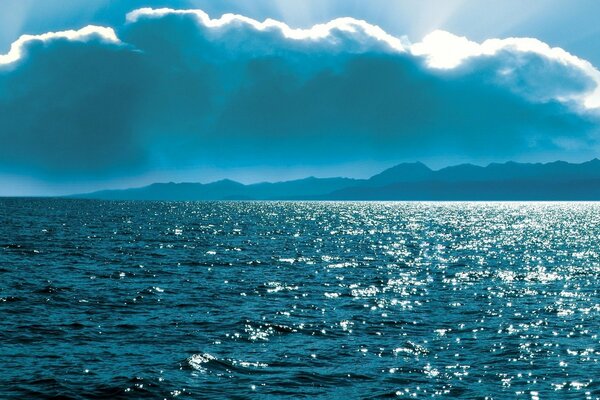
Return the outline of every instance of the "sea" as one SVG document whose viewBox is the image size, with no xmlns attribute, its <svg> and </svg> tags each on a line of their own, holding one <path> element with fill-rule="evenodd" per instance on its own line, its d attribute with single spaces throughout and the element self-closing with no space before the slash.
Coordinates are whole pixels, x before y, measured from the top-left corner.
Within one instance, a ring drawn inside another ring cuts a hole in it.
<svg viewBox="0 0 600 400">
<path fill-rule="evenodd" d="M 488 202 L 131 202 L 55 199 L 6 199 L 0 199 L 0 399 L 253 399 L 304 398 L 311 399 L 448 398 L 471 399 L 600 399 L 600 203 Z"/>
</svg>

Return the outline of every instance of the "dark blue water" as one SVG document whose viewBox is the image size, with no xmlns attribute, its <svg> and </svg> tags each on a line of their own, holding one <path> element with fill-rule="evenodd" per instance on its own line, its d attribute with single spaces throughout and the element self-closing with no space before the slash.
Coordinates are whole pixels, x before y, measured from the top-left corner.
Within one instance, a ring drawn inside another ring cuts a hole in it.
<svg viewBox="0 0 600 400">
<path fill-rule="evenodd" d="M 600 395 L 600 204 L 572 203 L 378 203 L 231 202 L 195 203 L 124 202 L 0 199 L 0 398 L 273 398 L 288 397 L 327 398 L 444 398 L 598 399 Z"/>
</svg>

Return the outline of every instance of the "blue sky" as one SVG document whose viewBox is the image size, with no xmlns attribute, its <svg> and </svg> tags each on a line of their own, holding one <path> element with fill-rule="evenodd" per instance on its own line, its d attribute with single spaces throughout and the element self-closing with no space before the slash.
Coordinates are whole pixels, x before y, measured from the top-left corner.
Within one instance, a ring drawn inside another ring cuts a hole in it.
<svg viewBox="0 0 600 400">
<path fill-rule="evenodd" d="M 600 29 L 593 17 L 600 14 L 598 1 L 368 1 L 106 1 L 4 0 L 0 8 L 0 195 L 52 194 L 144 184 L 154 181 L 207 181 L 227 177 L 246 182 L 335 175 L 365 177 L 397 162 L 420 160 L 437 167 L 460 162 L 586 160 L 598 155 L 600 58 Z M 217 20 L 223 13 L 236 13 L 244 17 Z M 267 17 L 275 21 L 260 25 Z"/>
</svg>

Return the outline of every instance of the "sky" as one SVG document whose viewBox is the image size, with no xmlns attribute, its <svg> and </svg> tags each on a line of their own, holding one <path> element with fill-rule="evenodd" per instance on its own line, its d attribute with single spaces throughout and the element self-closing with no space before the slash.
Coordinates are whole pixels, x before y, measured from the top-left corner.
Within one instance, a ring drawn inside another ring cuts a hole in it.
<svg viewBox="0 0 600 400">
<path fill-rule="evenodd" d="M 144 185 L 156 181 L 185 181 L 208 182 L 227 177 L 244 182 L 273 181 L 314 176 L 367 177 L 397 163 L 420 160 L 435 168 L 466 162 L 481 164 L 512 160 L 534 162 L 561 160 L 579 162 L 596 157 L 600 151 L 600 46 L 600 27 L 594 17 L 600 14 L 600 3 L 595 0 L 561 1 L 407 0 L 227 1 L 3 0 L 0 4 L 0 195 L 51 195 Z"/>
</svg>

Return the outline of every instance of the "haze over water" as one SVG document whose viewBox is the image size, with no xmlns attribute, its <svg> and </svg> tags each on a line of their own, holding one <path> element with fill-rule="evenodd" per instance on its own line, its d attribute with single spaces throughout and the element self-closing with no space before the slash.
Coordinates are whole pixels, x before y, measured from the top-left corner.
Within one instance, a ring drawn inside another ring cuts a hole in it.
<svg viewBox="0 0 600 400">
<path fill-rule="evenodd" d="M 100 201 L 4 199 L 0 201 L 0 352 L 0 398 L 182 398 L 227 397 L 231 398 L 330 397 L 367 398 L 451 398 L 596 399 L 600 397 L 600 282 L 600 203 L 212 202 L 104 202 Z"/>
</svg>

